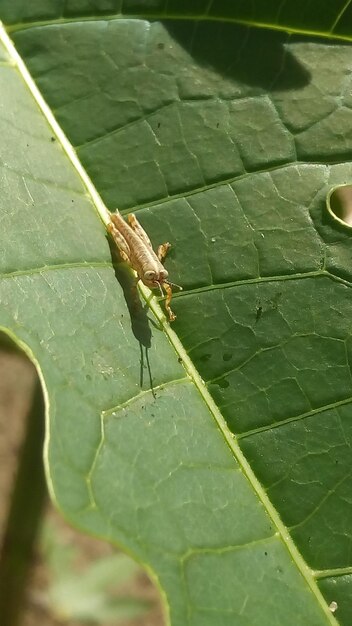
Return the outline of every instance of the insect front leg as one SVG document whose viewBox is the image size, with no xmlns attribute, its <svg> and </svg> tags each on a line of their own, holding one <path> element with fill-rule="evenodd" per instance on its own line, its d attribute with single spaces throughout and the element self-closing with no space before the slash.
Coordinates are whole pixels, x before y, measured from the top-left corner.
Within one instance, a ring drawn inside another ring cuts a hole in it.
<svg viewBox="0 0 352 626">
<path fill-rule="evenodd" d="M 171 243 L 167 242 L 166 243 L 159 245 L 157 252 L 157 256 L 160 262 L 162 263 L 171 247 Z"/>
<path fill-rule="evenodd" d="M 174 321 L 176 319 L 176 315 L 173 312 L 170 307 L 170 303 L 172 298 L 172 289 L 169 283 L 163 283 L 163 285 L 162 285 L 165 290 L 166 294 L 165 307 L 168 313 L 170 321 Z"/>
</svg>

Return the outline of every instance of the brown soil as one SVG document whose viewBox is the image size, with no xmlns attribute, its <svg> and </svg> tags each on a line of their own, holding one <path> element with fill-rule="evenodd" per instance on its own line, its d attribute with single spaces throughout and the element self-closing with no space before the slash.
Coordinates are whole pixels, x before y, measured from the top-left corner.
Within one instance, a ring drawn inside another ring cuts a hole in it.
<svg viewBox="0 0 352 626">
<path fill-rule="evenodd" d="M 0 348 L 0 546 L 4 530 L 13 485 L 15 480 L 18 456 L 21 445 L 26 417 L 28 412 L 36 379 L 35 369 L 23 355 L 9 348 Z M 78 621 L 61 621 L 51 613 L 47 606 L 46 593 L 50 579 L 50 571 L 38 546 L 31 566 L 21 626 L 84 626 Z M 66 543 L 70 543 L 80 549 L 82 561 L 87 564 L 114 551 L 113 547 L 108 544 L 79 533 L 67 525 L 48 503 L 45 519 L 50 521 L 57 528 L 60 538 Z M 160 601 L 156 590 L 142 569 L 131 584 L 123 589 L 124 594 L 150 601 L 152 606 L 151 610 L 141 618 L 123 622 L 119 622 L 119 626 L 163 626 L 164 623 Z"/>
</svg>

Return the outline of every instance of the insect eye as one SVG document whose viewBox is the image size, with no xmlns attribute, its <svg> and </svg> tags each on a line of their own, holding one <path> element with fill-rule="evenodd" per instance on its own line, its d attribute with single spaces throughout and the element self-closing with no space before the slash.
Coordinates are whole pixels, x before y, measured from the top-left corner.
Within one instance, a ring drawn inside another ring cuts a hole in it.
<svg viewBox="0 0 352 626">
<path fill-rule="evenodd" d="M 153 270 L 149 270 L 144 273 L 144 278 L 147 280 L 151 280 L 155 279 L 155 272 Z"/>
</svg>

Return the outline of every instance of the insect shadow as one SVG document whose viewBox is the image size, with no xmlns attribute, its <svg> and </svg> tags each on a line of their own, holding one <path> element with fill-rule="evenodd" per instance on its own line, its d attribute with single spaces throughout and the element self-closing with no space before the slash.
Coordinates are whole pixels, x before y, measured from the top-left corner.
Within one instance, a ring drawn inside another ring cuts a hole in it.
<svg viewBox="0 0 352 626">
<path fill-rule="evenodd" d="M 150 322 L 157 328 L 159 327 L 148 317 L 147 313 L 149 309 L 148 303 L 142 304 L 137 287 L 137 281 L 127 264 L 121 258 L 113 241 L 107 236 L 113 265 L 116 278 L 122 288 L 130 317 L 132 331 L 140 346 L 140 387 L 143 388 L 144 378 L 144 370 L 147 368 L 150 388 L 154 398 L 155 396 L 153 385 L 153 380 L 149 357 L 149 350 L 151 346 L 152 333 L 150 327 Z"/>
</svg>

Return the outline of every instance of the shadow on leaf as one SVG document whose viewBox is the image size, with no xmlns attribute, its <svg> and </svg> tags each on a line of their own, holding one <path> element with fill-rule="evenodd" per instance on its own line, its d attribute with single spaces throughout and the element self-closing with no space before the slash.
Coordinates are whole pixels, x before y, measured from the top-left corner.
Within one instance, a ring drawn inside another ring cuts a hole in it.
<svg viewBox="0 0 352 626">
<path fill-rule="evenodd" d="M 211 68 L 227 79 L 272 91 L 302 88 L 310 82 L 311 74 L 299 61 L 285 45 L 289 41 L 289 37 L 286 33 L 217 21 L 209 21 L 187 22 L 181 21 L 165 21 L 164 24 L 172 38 L 179 42 L 201 66 Z"/>
<path fill-rule="evenodd" d="M 108 238 L 109 246 L 116 279 L 122 288 L 130 317 L 132 331 L 140 346 L 140 387 L 143 388 L 144 376 L 144 369 L 147 368 L 150 386 L 153 396 L 154 394 L 153 381 L 148 352 L 151 346 L 152 333 L 150 327 L 150 320 L 147 314 L 149 308 L 147 302 L 143 307 L 137 287 L 137 281 L 127 263 L 122 261 L 117 249 L 109 237 Z"/>
</svg>

